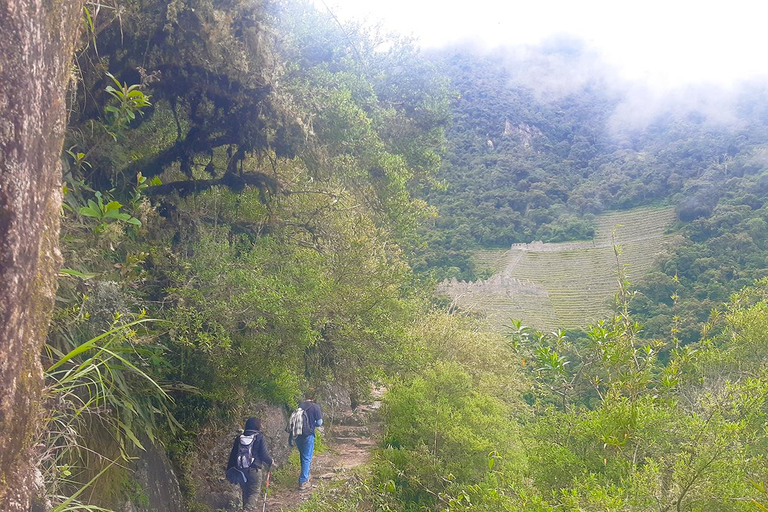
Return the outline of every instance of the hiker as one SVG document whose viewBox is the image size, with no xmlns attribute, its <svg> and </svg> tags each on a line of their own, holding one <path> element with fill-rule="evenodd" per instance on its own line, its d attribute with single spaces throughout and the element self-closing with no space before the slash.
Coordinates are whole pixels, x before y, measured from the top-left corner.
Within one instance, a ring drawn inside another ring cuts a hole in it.
<svg viewBox="0 0 768 512">
<path fill-rule="evenodd" d="M 247 512 L 256 512 L 262 481 L 262 465 L 267 464 L 270 470 L 274 462 L 268 453 L 264 436 L 260 431 L 261 423 L 260 419 L 253 417 L 246 420 L 243 434 L 236 436 L 229 459 L 227 469 L 228 476 L 231 472 L 238 472 L 245 477 L 238 481 L 242 491 L 243 510 Z"/>
<path fill-rule="evenodd" d="M 304 490 L 309 487 L 310 471 L 310 467 L 313 455 L 315 438 L 315 428 L 322 426 L 322 412 L 320 408 L 314 401 L 314 394 L 311 390 L 305 394 L 305 400 L 299 404 L 299 408 L 303 410 L 307 417 L 308 429 L 294 439 L 300 454 L 301 466 L 301 473 L 299 479 L 298 490 Z"/>
</svg>

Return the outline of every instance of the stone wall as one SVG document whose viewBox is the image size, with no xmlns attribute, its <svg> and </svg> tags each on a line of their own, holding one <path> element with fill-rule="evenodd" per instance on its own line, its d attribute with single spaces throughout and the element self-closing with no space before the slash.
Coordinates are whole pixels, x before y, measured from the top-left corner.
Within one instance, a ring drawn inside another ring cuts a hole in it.
<svg viewBox="0 0 768 512">
<path fill-rule="evenodd" d="M 496 274 L 488 279 L 470 282 L 453 279 L 444 281 L 438 285 L 437 292 L 443 294 L 453 297 L 464 296 L 471 296 L 475 294 L 488 295 L 501 295 L 509 297 L 513 297 L 517 295 L 526 295 L 547 296 L 547 290 L 538 284 L 528 280 L 523 280 L 500 274 Z"/>
</svg>

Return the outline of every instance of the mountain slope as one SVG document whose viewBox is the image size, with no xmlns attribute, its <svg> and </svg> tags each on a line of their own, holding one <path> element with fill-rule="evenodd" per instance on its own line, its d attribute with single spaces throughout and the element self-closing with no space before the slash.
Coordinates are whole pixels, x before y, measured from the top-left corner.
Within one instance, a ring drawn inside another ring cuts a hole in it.
<svg viewBox="0 0 768 512">
<path fill-rule="evenodd" d="M 595 237 L 590 241 L 563 243 L 550 243 L 514 244 L 509 251 L 499 252 L 494 266 L 503 270 L 488 279 L 472 282 L 446 281 L 439 288 L 440 292 L 450 296 L 460 308 L 484 314 L 495 327 L 502 329 L 513 318 L 542 331 L 550 331 L 559 328 L 581 328 L 611 316 L 611 301 L 618 289 L 617 278 L 619 263 L 631 281 L 641 280 L 653 266 L 656 259 L 673 237 L 665 232 L 675 216 L 672 207 L 646 207 L 597 216 Z M 482 255 L 486 261 L 491 260 L 487 252 Z M 619 252 L 618 263 L 614 243 Z"/>
</svg>

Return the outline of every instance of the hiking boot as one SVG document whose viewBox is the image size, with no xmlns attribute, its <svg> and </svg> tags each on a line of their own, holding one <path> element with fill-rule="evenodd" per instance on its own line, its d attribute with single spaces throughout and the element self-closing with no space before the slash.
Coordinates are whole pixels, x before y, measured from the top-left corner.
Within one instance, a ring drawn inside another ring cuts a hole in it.
<svg viewBox="0 0 768 512">
<path fill-rule="evenodd" d="M 298 483 L 298 489 L 299 491 L 303 491 L 309 489 L 310 487 L 309 483 L 308 482 Z"/>
</svg>

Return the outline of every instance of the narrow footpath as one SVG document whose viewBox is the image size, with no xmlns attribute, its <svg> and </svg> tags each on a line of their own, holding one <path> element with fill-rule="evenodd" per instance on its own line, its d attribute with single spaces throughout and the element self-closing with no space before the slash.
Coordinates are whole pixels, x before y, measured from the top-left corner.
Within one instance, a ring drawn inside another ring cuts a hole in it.
<svg viewBox="0 0 768 512">
<path fill-rule="evenodd" d="M 374 393 L 374 401 L 370 404 L 360 405 L 354 410 L 336 419 L 335 423 L 326 425 L 324 439 L 327 449 L 322 453 L 315 453 L 311 467 L 310 489 L 301 491 L 295 486 L 271 489 L 267 504 L 268 512 L 291 511 L 311 497 L 313 493 L 327 486 L 345 482 L 351 477 L 355 469 L 369 462 L 380 435 L 380 426 L 377 413 L 381 405 L 380 393 Z"/>
</svg>

